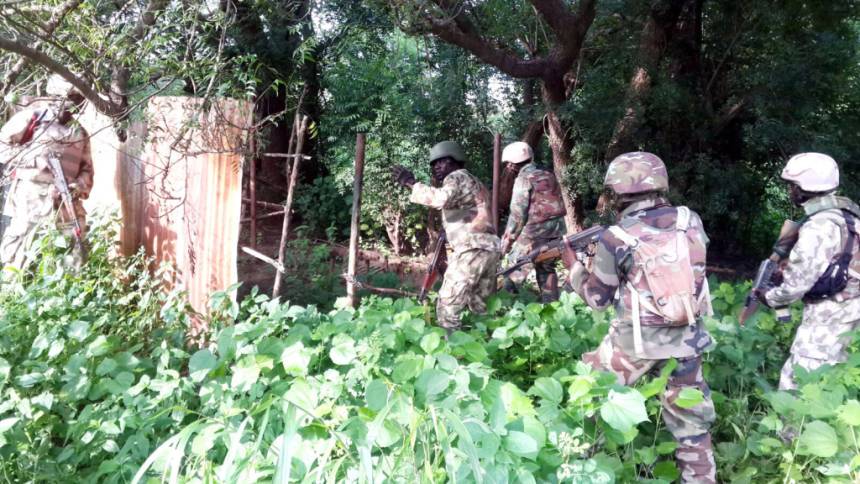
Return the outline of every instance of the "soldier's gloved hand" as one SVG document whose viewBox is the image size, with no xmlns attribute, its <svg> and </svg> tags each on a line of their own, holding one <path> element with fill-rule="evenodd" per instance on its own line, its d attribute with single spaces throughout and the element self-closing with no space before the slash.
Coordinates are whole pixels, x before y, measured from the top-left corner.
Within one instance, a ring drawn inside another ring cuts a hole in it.
<svg viewBox="0 0 860 484">
<path fill-rule="evenodd" d="M 398 165 L 392 167 L 392 176 L 395 182 L 405 187 L 410 188 L 416 183 L 416 180 L 413 173 L 405 167 Z"/>
<path fill-rule="evenodd" d="M 502 238 L 501 247 L 501 253 L 502 255 L 506 255 L 510 251 L 512 246 L 512 241 L 507 235 Z"/>
</svg>

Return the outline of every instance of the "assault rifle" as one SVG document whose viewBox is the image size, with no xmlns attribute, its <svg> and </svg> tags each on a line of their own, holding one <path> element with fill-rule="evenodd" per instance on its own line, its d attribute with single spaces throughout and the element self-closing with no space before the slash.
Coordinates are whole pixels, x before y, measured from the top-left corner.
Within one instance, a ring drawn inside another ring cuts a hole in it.
<svg viewBox="0 0 860 484">
<path fill-rule="evenodd" d="M 88 256 L 88 252 L 83 239 L 83 230 L 74 205 L 74 201 L 62 168 L 60 158 L 55 154 L 51 153 L 47 158 L 48 164 L 53 176 L 55 186 L 60 195 L 61 201 L 61 205 L 72 219 L 73 223 L 73 233 L 76 244 L 80 250 L 82 261 L 86 263 Z"/>
<path fill-rule="evenodd" d="M 797 242 L 800 228 L 802 224 L 787 219 L 780 230 L 779 237 L 772 250 L 772 254 L 760 264 L 754 283 L 746 300 L 744 308 L 739 318 L 740 325 L 743 326 L 748 319 L 755 313 L 763 301 L 764 295 L 773 285 L 773 276 L 782 261 L 787 259 L 792 249 Z M 786 322 L 790 320 L 790 312 L 788 308 L 776 308 L 777 317 L 779 321 Z"/>
<path fill-rule="evenodd" d="M 579 251 L 583 250 L 591 244 L 597 242 L 602 233 L 607 229 L 603 226 L 598 225 L 574 234 L 565 236 L 542 245 L 536 248 L 527 254 L 517 259 L 515 263 L 508 267 L 499 271 L 496 276 L 506 276 L 518 269 L 524 265 L 544 262 L 559 259 L 561 257 L 566 245 L 575 251 Z"/>
<path fill-rule="evenodd" d="M 446 235 L 444 231 L 440 231 L 434 251 L 433 255 L 428 266 L 418 297 L 418 301 L 422 303 L 425 301 L 428 293 L 432 288 L 438 278 L 440 264 L 444 256 L 444 251 L 446 243 Z"/>
</svg>

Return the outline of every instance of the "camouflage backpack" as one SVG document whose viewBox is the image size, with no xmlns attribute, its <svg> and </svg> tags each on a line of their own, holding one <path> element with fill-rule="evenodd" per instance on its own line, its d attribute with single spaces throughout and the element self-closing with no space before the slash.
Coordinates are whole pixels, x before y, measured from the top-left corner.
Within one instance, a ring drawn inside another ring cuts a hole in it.
<svg viewBox="0 0 860 484">
<path fill-rule="evenodd" d="M 635 236 L 617 226 L 608 229 L 630 249 L 633 263 L 627 274 L 626 286 L 630 293 L 633 325 L 634 347 L 637 354 L 641 354 L 643 350 L 641 327 L 641 311 L 644 310 L 660 317 L 665 321 L 657 326 L 676 326 L 693 325 L 702 311 L 708 311 L 709 306 L 707 285 L 703 290 L 700 297 L 696 298 L 696 286 L 687 233 L 690 223 L 690 210 L 686 207 L 678 207 L 675 229 L 648 234 L 647 240 Z"/>
<path fill-rule="evenodd" d="M 535 224 L 541 223 L 551 219 L 564 216 L 566 212 L 562 199 L 561 188 L 554 174 L 550 171 L 545 169 L 539 168 L 529 173 L 527 176 L 528 181 L 532 187 L 532 192 L 528 214 L 528 224 Z"/>
</svg>

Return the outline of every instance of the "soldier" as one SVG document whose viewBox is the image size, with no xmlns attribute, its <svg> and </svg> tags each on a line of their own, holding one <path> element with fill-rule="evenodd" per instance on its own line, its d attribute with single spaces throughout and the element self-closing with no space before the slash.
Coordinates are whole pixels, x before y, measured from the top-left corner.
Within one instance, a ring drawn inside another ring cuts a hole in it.
<svg viewBox="0 0 860 484">
<path fill-rule="evenodd" d="M 561 189 L 553 172 L 539 166 L 533 162 L 534 154 L 532 148 L 525 142 L 515 142 L 505 147 L 502 154 L 502 159 L 506 164 L 505 169 L 516 176 L 511 199 L 510 212 L 502 242 L 501 251 L 503 256 L 509 252 L 514 260 L 526 254 L 536 247 L 561 237 L 566 231 L 564 221 L 565 210 L 561 195 Z M 537 283 L 541 293 L 541 300 L 545 303 L 556 301 L 559 295 L 558 282 L 554 261 L 535 264 L 535 272 Z M 521 271 L 516 271 L 504 283 L 508 290 L 515 291 L 515 285 L 525 280 L 525 274 Z"/>
<path fill-rule="evenodd" d="M 443 226 L 453 252 L 437 299 L 437 321 L 449 334 L 461 327 L 460 312 L 467 307 L 474 313 L 486 312 L 486 299 L 496 288 L 496 271 L 498 266 L 500 241 L 494 231 L 492 222 L 489 191 L 476 177 L 464 169 L 466 159 L 464 151 L 456 142 L 442 141 L 431 148 L 429 157 L 432 177 L 441 187 L 435 188 L 416 181 L 412 172 L 401 166 L 394 166 L 393 173 L 396 182 L 411 189 L 410 201 L 433 208 L 442 210 Z"/>
<path fill-rule="evenodd" d="M 46 108 L 25 110 L 14 115 L 0 130 L 0 146 L 16 154 L 7 162 L 7 174 L 12 180 L 4 210 L 10 221 L 0 242 L 0 264 L 22 270 L 27 264 L 27 250 L 41 224 L 55 221 L 60 230 L 70 234 L 73 229 L 75 215 L 84 228 L 85 211 L 80 200 L 87 199 L 93 184 L 93 170 L 88 133 L 74 121 L 73 114 L 81 109 L 85 100 L 82 95 L 60 76 L 54 75 L 49 79 L 46 91 L 59 99 Z M 49 157 L 57 157 L 74 198 L 75 214 L 71 214 L 60 206 L 60 194 L 48 162 Z M 79 264 L 81 255 L 76 248 L 73 252 L 73 265 Z"/>
<path fill-rule="evenodd" d="M 667 170 L 661 159 L 652 153 L 634 152 L 621 155 L 610 163 L 604 184 L 611 191 L 612 203 L 618 214 L 617 223 L 602 234 L 595 250 L 591 274 L 583 264 L 586 254 L 573 254 L 569 248 L 564 257 L 566 265 L 571 269 L 569 284 L 591 308 L 602 309 L 615 302 L 616 318 L 611 324 L 609 333 L 596 350 L 583 355 L 582 359 L 596 369 L 615 373 L 620 384 L 632 385 L 645 374 L 659 372 L 673 357 L 677 362 L 661 400 L 665 424 L 679 445 L 674 454 L 684 482 L 715 483 L 716 475 L 710 428 L 716 414 L 708 386 L 702 376 L 701 353 L 712 342 L 699 316 L 710 309 L 705 270 L 707 239 L 699 216 L 685 207 L 673 207 L 665 197 L 668 186 Z M 684 388 L 699 389 L 704 396 L 703 402 L 690 408 L 681 408 L 674 403 Z"/>
<path fill-rule="evenodd" d="M 781 390 L 796 389 L 794 370 L 796 365 L 810 372 L 823 365 L 843 362 L 847 359 L 846 348 L 851 339 L 848 334 L 857 329 L 860 322 L 860 245 L 859 229 L 860 207 L 849 199 L 835 195 L 839 182 L 839 170 L 833 158 L 819 153 L 802 153 L 790 158 L 780 176 L 788 183 L 790 199 L 797 207 L 802 207 L 806 215 L 799 232 L 798 241 L 791 251 L 782 275 L 782 282 L 764 294 L 766 302 L 770 307 L 784 307 L 802 298 L 805 304 L 802 323 L 798 328 L 788 359 L 782 369 L 779 384 Z"/>
</svg>

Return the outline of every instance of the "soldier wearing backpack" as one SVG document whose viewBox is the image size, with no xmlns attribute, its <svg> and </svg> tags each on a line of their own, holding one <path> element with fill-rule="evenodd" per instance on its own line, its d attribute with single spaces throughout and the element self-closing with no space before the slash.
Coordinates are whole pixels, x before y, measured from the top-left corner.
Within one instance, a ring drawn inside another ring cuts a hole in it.
<svg viewBox="0 0 860 484">
<path fill-rule="evenodd" d="M 709 429 L 716 416 L 709 389 L 702 375 L 701 353 L 712 342 L 699 317 L 710 311 L 710 300 L 705 271 L 708 238 L 698 215 L 685 207 L 673 207 L 665 197 L 668 186 L 667 168 L 659 157 L 646 151 L 622 154 L 611 162 L 604 183 L 609 192 L 618 215 L 617 223 L 603 233 L 595 251 L 591 273 L 583 264 L 586 254 L 565 253 L 565 262 L 571 270 L 569 284 L 593 309 L 603 309 L 614 302 L 617 318 L 611 323 L 610 332 L 595 351 L 585 354 L 582 359 L 596 369 L 615 373 L 620 384 L 631 385 L 646 374 L 658 372 L 673 358 L 677 361 L 661 399 L 665 424 L 678 443 L 675 456 L 683 482 L 716 483 L 714 456 Z M 700 389 L 704 397 L 702 402 L 690 408 L 681 408 L 674 403 L 684 388 Z"/>
<path fill-rule="evenodd" d="M 787 360 L 781 372 L 779 389 L 796 389 L 794 370 L 797 365 L 809 372 L 827 364 L 835 364 L 847 360 L 846 348 L 851 338 L 847 335 L 860 326 L 860 221 L 860 207 L 849 199 L 835 195 L 839 182 L 839 170 L 833 158 L 819 153 L 801 153 L 790 158 L 781 174 L 782 179 L 788 183 L 790 198 L 795 205 L 803 208 L 806 215 L 799 232 L 798 240 L 791 251 L 779 285 L 765 292 L 764 298 L 770 307 L 784 307 L 799 299 L 805 302 L 802 322 L 798 329 Z"/>
</svg>

